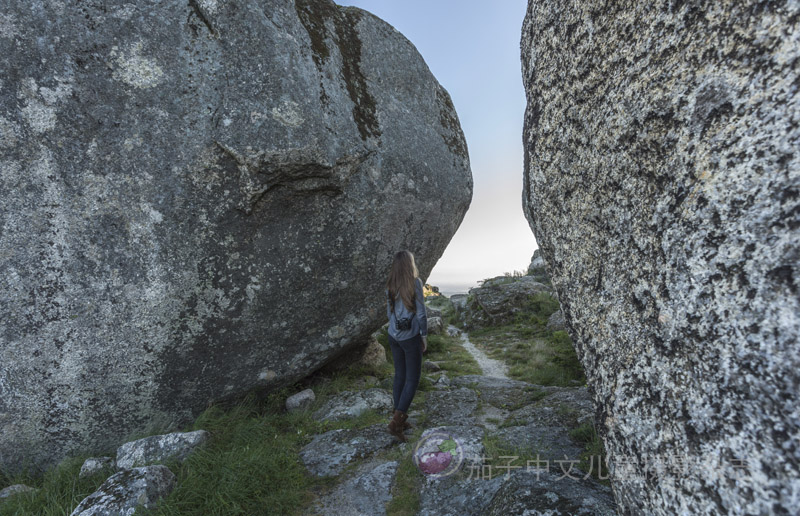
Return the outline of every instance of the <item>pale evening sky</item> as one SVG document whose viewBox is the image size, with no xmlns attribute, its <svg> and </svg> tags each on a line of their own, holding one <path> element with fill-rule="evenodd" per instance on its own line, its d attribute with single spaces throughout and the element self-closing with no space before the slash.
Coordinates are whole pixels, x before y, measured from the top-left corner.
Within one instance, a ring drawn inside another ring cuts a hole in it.
<svg viewBox="0 0 800 516">
<path fill-rule="evenodd" d="M 525 106 L 520 67 L 519 40 L 528 0 L 506 0 L 489 3 L 472 0 L 405 0 L 401 2 L 384 0 L 343 0 L 336 3 L 363 8 L 391 24 L 414 44 L 437 79 L 450 93 L 467 140 L 474 182 L 472 203 L 459 229 L 427 280 L 431 284 L 440 286 L 445 293 L 464 291 L 480 280 L 516 270 L 526 270 L 537 244 L 522 212 L 522 123 Z"/>
</svg>

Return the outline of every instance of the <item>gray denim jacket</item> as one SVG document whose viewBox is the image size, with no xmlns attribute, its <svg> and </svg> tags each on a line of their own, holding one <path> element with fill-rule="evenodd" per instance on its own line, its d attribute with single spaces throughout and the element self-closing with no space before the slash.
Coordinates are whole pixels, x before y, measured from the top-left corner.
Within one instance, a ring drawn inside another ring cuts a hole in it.
<svg viewBox="0 0 800 516">
<path fill-rule="evenodd" d="M 395 302 L 394 313 L 392 310 L 388 289 L 386 290 L 387 304 L 387 316 L 389 320 L 388 334 L 395 340 L 400 341 L 412 338 L 418 334 L 422 336 L 427 336 L 427 317 L 424 303 L 423 286 L 422 282 L 420 278 L 415 278 L 415 294 L 416 314 L 409 311 L 400 298 Z M 396 324 L 396 319 L 411 318 L 412 324 L 410 330 L 398 331 Z"/>
</svg>

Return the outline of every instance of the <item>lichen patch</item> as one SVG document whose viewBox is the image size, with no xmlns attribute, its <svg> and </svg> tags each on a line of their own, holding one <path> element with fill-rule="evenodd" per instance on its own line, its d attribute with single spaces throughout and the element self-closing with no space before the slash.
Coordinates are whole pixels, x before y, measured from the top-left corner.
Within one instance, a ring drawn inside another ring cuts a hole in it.
<svg viewBox="0 0 800 516">
<path fill-rule="evenodd" d="M 21 111 L 23 116 L 28 124 L 35 133 L 42 133 L 55 127 L 56 119 L 56 113 L 55 109 L 37 100 L 30 100 Z"/>
<path fill-rule="evenodd" d="M 6 148 L 15 146 L 19 135 L 19 128 L 17 124 L 0 116 L 0 148 Z"/>
<path fill-rule="evenodd" d="M 198 4 L 207 14 L 211 15 L 215 15 L 219 10 L 220 4 L 223 3 L 216 0 L 198 0 Z"/>
<path fill-rule="evenodd" d="M 120 54 L 117 47 L 112 47 L 111 56 L 114 60 L 116 67 L 112 75 L 114 79 L 119 80 L 133 87 L 144 89 L 155 87 L 161 82 L 164 76 L 164 72 L 155 59 L 142 55 L 142 43 L 138 42 L 130 46 L 126 52 Z"/>
<path fill-rule="evenodd" d="M 272 108 L 272 118 L 286 126 L 294 127 L 298 127 L 303 124 L 304 120 L 300 113 L 298 104 L 292 101 L 285 101 L 279 106 Z"/>
<path fill-rule="evenodd" d="M 0 37 L 7 38 L 12 38 L 19 34 L 16 26 L 14 17 L 12 15 L 4 14 L 0 14 Z"/>
</svg>

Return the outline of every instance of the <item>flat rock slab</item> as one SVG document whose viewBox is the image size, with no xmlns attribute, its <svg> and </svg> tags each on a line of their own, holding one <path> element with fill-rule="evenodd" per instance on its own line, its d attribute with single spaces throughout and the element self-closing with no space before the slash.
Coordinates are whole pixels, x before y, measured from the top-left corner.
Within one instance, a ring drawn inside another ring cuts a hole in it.
<svg viewBox="0 0 800 516">
<path fill-rule="evenodd" d="M 195 448 L 208 440 L 210 434 L 203 429 L 191 432 L 181 432 L 152 436 L 123 444 L 117 449 L 116 466 L 120 469 L 125 469 L 147 464 L 169 460 L 184 460 Z"/>
<path fill-rule="evenodd" d="M 70 516 L 131 516 L 137 507 L 153 508 L 159 499 L 169 494 L 175 486 L 175 476 L 167 467 L 160 465 L 139 467 L 121 471 L 111 476 L 93 493 L 84 499 L 72 512 Z"/>
<path fill-rule="evenodd" d="M 504 474 L 502 486 L 495 492 L 491 501 L 481 514 L 487 516 L 614 516 L 617 512 L 612 492 L 609 488 L 593 480 L 576 479 L 545 471 L 520 469 L 512 472 L 506 481 Z"/>
<path fill-rule="evenodd" d="M 482 406 L 478 415 L 479 424 L 489 431 L 496 431 L 502 421 L 503 422 L 508 419 L 509 411 L 507 410 L 498 408 L 488 403 Z"/>
<path fill-rule="evenodd" d="M 312 416 L 315 420 L 320 421 L 328 420 L 337 421 L 356 417 L 366 411 L 372 409 L 379 411 L 391 411 L 394 407 L 392 396 L 388 391 L 380 388 L 370 388 L 362 391 L 343 391 L 325 402 Z"/>
<path fill-rule="evenodd" d="M 546 387 L 541 388 L 547 393 L 544 398 L 509 413 L 507 420 L 512 421 L 518 421 L 522 424 L 534 422 L 541 426 L 555 426 L 560 425 L 570 428 L 593 419 L 594 409 L 592 401 L 586 387 Z"/>
<path fill-rule="evenodd" d="M 551 461 L 558 460 L 573 460 L 578 461 L 583 451 L 583 447 L 574 442 L 569 436 L 569 430 L 562 426 L 540 426 L 535 422 L 526 425 L 501 428 L 493 434 L 503 443 L 521 451 L 529 450 L 533 454 L 537 454 L 543 459 Z M 565 463 L 564 467 L 568 469 L 569 465 Z"/>
<path fill-rule="evenodd" d="M 425 400 L 426 425 L 472 425 L 477 424 L 476 414 L 478 403 L 478 397 L 474 390 L 464 387 L 438 390 L 428 392 Z"/>
<path fill-rule="evenodd" d="M 329 494 L 320 498 L 311 514 L 315 516 L 335 515 L 340 516 L 384 516 L 386 512 L 386 505 L 391 499 L 391 487 L 396 475 L 398 465 L 396 461 L 383 462 L 377 461 L 370 461 L 360 466 L 353 476 L 340 484 Z"/>
<path fill-rule="evenodd" d="M 485 449 L 483 443 L 484 431 L 482 427 L 474 425 L 449 425 L 429 428 L 423 432 L 418 442 L 414 444 L 415 454 L 419 457 L 430 451 L 438 451 L 438 444 L 444 439 L 453 439 L 457 444 L 458 454 L 454 460 L 461 460 L 460 464 L 454 472 L 468 471 L 473 466 L 482 464 Z"/>
<path fill-rule="evenodd" d="M 386 449 L 400 442 L 389 433 L 385 423 L 379 423 L 360 429 L 338 429 L 315 435 L 310 443 L 303 447 L 300 452 L 301 459 L 306 467 L 313 475 L 320 476 L 338 475 L 348 464 L 358 459 L 368 457 L 382 449 Z M 405 432 L 410 433 L 410 429 Z"/>
<path fill-rule="evenodd" d="M 530 405 L 511 412 L 506 416 L 506 425 L 523 426 L 529 423 L 535 423 L 541 426 L 548 426 L 552 427 L 559 426 L 567 427 L 568 420 L 571 418 L 570 413 L 562 409 L 550 406 Z"/>
<path fill-rule="evenodd" d="M 513 409 L 525 404 L 532 403 L 537 399 L 536 394 L 545 388 L 540 386 L 521 381 L 509 379 L 477 375 L 463 375 L 453 379 L 452 384 L 456 386 L 470 387 L 479 391 L 481 400 L 502 409 Z"/>
<path fill-rule="evenodd" d="M 494 475 L 476 472 L 471 476 L 462 474 L 438 479 L 426 479 L 421 490 L 419 516 L 519 516 L 616 515 L 616 506 L 610 489 L 591 479 L 586 480 L 573 474 L 569 477 L 548 471 L 523 468 Z"/>
<path fill-rule="evenodd" d="M 593 412 L 593 403 L 590 395 L 586 387 L 554 387 L 550 386 L 545 389 L 548 394 L 538 403 L 543 406 L 561 406 L 566 405 L 584 412 Z"/>
<path fill-rule="evenodd" d="M 503 478 L 499 477 L 488 479 L 463 477 L 459 474 L 458 478 L 453 476 L 427 480 L 423 486 L 420 495 L 420 509 L 416 516 L 482 516 L 484 511 L 503 482 Z"/>
</svg>

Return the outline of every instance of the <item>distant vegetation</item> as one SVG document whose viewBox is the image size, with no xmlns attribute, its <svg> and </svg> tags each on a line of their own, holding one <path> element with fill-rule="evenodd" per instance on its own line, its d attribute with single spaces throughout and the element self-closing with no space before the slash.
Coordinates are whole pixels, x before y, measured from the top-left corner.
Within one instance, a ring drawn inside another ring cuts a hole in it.
<svg viewBox="0 0 800 516">
<path fill-rule="evenodd" d="M 470 332 L 471 340 L 484 349 L 490 357 L 504 361 L 509 367 L 509 374 L 511 378 L 541 385 L 571 386 L 585 384 L 585 374 L 576 354 L 571 339 L 565 330 L 552 331 L 547 328 L 548 318 L 559 309 L 559 303 L 550 293 L 542 292 L 529 297 L 524 309 L 516 314 L 513 321 L 506 324 L 481 328 Z"/>
</svg>

